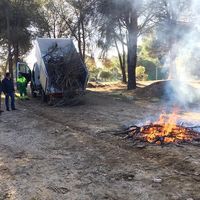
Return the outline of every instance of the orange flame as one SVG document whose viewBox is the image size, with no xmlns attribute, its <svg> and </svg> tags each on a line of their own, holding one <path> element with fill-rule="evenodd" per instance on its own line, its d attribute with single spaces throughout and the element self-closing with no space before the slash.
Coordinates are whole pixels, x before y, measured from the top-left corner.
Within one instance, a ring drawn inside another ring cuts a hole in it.
<svg viewBox="0 0 200 200">
<path fill-rule="evenodd" d="M 161 114 L 158 121 L 157 121 L 147 128 L 142 128 L 141 132 L 143 136 L 144 137 L 145 137 L 148 142 L 153 142 L 160 143 L 162 139 L 163 140 L 162 142 L 166 143 L 170 143 L 175 142 L 192 140 L 192 135 L 188 134 L 188 130 L 182 126 L 176 125 L 177 119 L 178 117 L 175 112 L 173 113 L 168 115 L 165 113 Z"/>
</svg>

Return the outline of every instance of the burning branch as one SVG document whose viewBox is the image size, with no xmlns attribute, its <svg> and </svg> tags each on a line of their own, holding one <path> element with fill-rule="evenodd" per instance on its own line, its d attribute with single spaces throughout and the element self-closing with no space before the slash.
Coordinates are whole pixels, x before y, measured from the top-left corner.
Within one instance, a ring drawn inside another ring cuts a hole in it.
<svg viewBox="0 0 200 200">
<path fill-rule="evenodd" d="M 126 134 L 126 138 L 133 139 L 131 140 L 136 141 L 143 142 L 153 144 L 161 144 L 161 145 L 169 143 L 174 143 L 178 144 L 194 142 L 195 141 L 199 142 L 200 140 L 200 132 L 194 130 L 194 128 L 196 128 L 200 126 L 190 127 L 185 127 L 180 125 L 166 124 L 155 124 L 151 123 L 151 124 L 139 127 L 140 126 L 132 126 L 127 129 L 123 131 L 114 133 L 114 135 L 122 135 Z M 169 130 L 168 126 L 169 127 L 171 128 Z"/>
</svg>

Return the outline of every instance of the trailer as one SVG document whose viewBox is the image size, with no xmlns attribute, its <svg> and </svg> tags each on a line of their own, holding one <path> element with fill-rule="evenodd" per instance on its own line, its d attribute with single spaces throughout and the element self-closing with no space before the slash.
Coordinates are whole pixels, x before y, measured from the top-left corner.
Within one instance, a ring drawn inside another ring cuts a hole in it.
<svg viewBox="0 0 200 200">
<path fill-rule="evenodd" d="M 33 98 L 40 94 L 43 102 L 51 101 L 57 97 L 60 97 L 72 99 L 85 93 L 85 91 L 88 79 L 88 71 L 80 56 L 77 52 L 72 40 L 64 38 L 55 39 L 45 38 L 37 38 L 35 44 L 36 58 L 36 62 L 33 67 L 31 74 L 31 91 Z"/>
</svg>

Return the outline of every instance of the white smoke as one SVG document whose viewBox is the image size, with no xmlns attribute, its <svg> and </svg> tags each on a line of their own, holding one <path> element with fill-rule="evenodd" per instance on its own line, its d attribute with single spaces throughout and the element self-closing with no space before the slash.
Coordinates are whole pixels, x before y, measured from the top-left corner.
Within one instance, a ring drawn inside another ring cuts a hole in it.
<svg viewBox="0 0 200 200">
<path fill-rule="evenodd" d="M 194 89 L 189 85 L 192 81 L 196 79 L 197 75 L 199 75 L 198 71 L 200 70 L 200 62 L 198 68 L 193 65 L 195 65 L 194 61 L 196 52 L 200 57 L 200 52 L 198 53 L 195 51 L 200 50 L 200 16 L 198 12 L 200 6 L 200 2 L 197 0 L 190 1 L 190 4 L 185 7 L 181 9 L 180 6 L 181 0 L 169 0 L 169 3 L 171 3 L 173 8 L 171 11 L 175 17 L 175 22 L 177 27 L 180 26 L 174 33 L 176 39 L 173 40 L 170 51 L 166 58 L 165 67 L 169 67 L 169 79 L 173 79 L 170 85 L 172 89 L 167 88 L 170 97 L 172 90 L 173 90 L 175 96 L 172 97 L 177 99 L 181 103 L 185 105 L 188 103 L 192 103 L 200 99 L 200 90 Z M 172 29 L 175 27 L 171 27 Z M 165 35 L 162 36 L 165 37 Z"/>
<path fill-rule="evenodd" d="M 163 68 L 169 68 L 169 78 L 174 80 L 169 84 L 170 90 L 168 87 L 165 92 L 183 104 L 192 103 L 200 99 L 200 90 L 194 89 L 190 85 L 192 81 L 200 77 L 200 62 L 199 66 L 193 61 L 199 56 L 200 58 L 200 16 L 199 12 L 200 8 L 200 0 L 140 0 L 129 0 L 125 1 L 121 0 L 112 0 L 121 6 L 127 2 L 131 4 L 141 15 L 145 14 L 141 11 L 147 10 L 149 4 L 149 9 L 152 5 L 152 12 L 156 12 L 161 16 L 168 16 L 168 19 L 162 23 L 165 30 L 161 35 L 161 39 L 165 38 L 169 39 L 167 48 L 171 48 L 169 52 L 166 56 L 165 64 L 164 64 Z M 137 20 L 140 21 L 145 21 L 145 15 Z M 168 37 L 170 34 L 172 35 L 171 41 Z M 174 92 L 174 95 L 171 93 Z"/>
</svg>

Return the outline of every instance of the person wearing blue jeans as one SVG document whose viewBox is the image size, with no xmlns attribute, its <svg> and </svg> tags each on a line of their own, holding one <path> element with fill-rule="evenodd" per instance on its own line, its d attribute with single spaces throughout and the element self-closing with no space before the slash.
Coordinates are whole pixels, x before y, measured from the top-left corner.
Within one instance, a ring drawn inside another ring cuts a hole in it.
<svg viewBox="0 0 200 200">
<path fill-rule="evenodd" d="M 1 109 L 1 94 L 3 89 L 2 88 L 2 83 L 0 79 L 0 114 L 4 111 L 2 110 Z"/>
<path fill-rule="evenodd" d="M 16 110 L 15 106 L 15 102 L 14 87 L 13 81 L 11 80 L 10 73 L 6 73 L 5 77 L 2 81 L 2 88 L 5 95 L 5 99 L 6 109 L 8 111 L 10 111 L 9 104 L 9 99 L 11 99 L 11 108 L 12 110 Z"/>
</svg>

